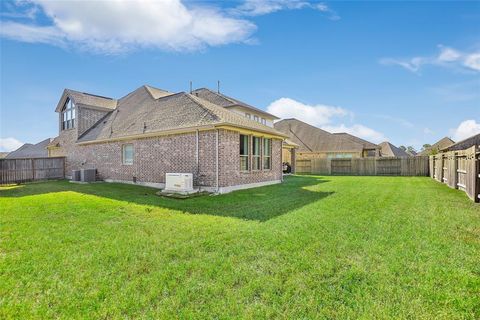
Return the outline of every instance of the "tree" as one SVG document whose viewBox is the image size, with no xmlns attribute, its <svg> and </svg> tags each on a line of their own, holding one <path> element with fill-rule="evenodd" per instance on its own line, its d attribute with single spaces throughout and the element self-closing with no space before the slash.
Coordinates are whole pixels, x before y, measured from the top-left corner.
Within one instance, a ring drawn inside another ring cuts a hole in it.
<svg viewBox="0 0 480 320">
<path fill-rule="evenodd" d="M 408 150 L 407 149 L 405 146 L 402 145 L 398 147 L 404 151 Z"/>
<path fill-rule="evenodd" d="M 412 153 L 416 153 L 416 149 L 412 146 L 408 146 L 407 149 L 408 152 Z"/>
<path fill-rule="evenodd" d="M 425 150 L 432 147 L 430 144 L 425 144 L 422 146 L 422 150 Z"/>
</svg>

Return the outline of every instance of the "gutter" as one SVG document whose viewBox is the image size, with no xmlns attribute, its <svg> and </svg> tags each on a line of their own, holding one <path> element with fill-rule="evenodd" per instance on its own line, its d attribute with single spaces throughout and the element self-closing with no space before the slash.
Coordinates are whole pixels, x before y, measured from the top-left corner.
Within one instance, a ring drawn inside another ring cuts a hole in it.
<svg viewBox="0 0 480 320">
<path fill-rule="evenodd" d="M 195 132 L 196 130 L 201 131 L 215 130 L 222 129 L 227 129 L 236 130 L 234 129 L 242 130 L 242 129 L 266 134 L 273 137 L 284 138 L 288 138 L 288 136 L 282 133 L 274 133 L 267 130 L 258 129 L 250 127 L 237 125 L 227 122 L 217 123 L 218 124 L 198 126 L 184 128 L 150 132 L 118 137 L 99 139 L 95 140 L 91 140 L 80 142 L 76 142 L 77 145 L 84 145 L 100 143 L 118 141 L 132 140 L 135 139 L 162 136 L 178 134 Z"/>
</svg>

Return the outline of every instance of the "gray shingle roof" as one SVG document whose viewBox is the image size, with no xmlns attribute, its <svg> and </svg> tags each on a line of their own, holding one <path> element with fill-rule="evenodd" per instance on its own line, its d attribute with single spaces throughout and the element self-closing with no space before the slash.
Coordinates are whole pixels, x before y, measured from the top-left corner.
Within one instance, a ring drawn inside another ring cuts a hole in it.
<svg viewBox="0 0 480 320">
<path fill-rule="evenodd" d="M 192 94 L 198 97 L 220 106 L 227 108 L 238 106 L 248 109 L 250 109 L 261 114 L 263 114 L 274 119 L 279 119 L 278 117 L 258 108 L 252 106 L 248 104 L 233 98 L 225 95 L 221 93 L 215 92 L 207 88 L 201 88 L 193 91 L 192 90 Z"/>
<path fill-rule="evenodd" d="M 282 136 L 283 134 L 269 127 L 244 117 L 196 96 L 183 92 L 163 96 L 155 99 L 147 87 L 143 86 L 117 101 L 118 107 L 109 113 L 90 129 L 85 132 L 77 141 L 86 142 L 100 140 L 122 138 L 144 134 L 206 126 L 223 125 L 229 125 L 272 134 Z"/>
<path fill-rule="evenodd" d="M 341 133 L 332 133 L 335 135 L 341 135 L 348 139 L 349 139 L 355 142 L 359 143 L 363 145 L 365 149 L 378 149 L 379 147 L 379 146 L 361 138 L 355 136 L 348 133 L 343 132 Z"/>
<path fill-rule="evenodd" d="M 455 143 L 454 141 L 447 137 L 445 137 L 443 138 L 432 145 L 431 147 L 424 150 L 418 153 L 419 156 L 424 156 L 429 155 L 433 152 L 437 152 L 438 151 L 449 147 Z"/>
<path fill-rule="evenodd" d="M 361 152 L 365 149 L 363 143 L 356 142 L 355 140 L 343 134 L 333 134 L 296 119 L 285 119 L 275 123 L 274 128 L 288 135 L 293 142 L 299 145 L 299 151 L 310 152 Z"/>
<path fill-rule="evenodd" d="M 410 155 L 405 151 L 395 146 L 386 140 L 385 142 L 380 143 L 381 151 L 381 156 L 384 157 L 409 157 Z"/>
<path fill-rule="evenodd" d="M 475 145 L 480 147 L 480 134 L 476 134 L 478 135 L 475 135 L 460 141 L 447 147 L 442 149 L 442 151 L 449 151 L 464 150 L 469 148 Z"/>
<path fill-rule="evenodd" d="M 64 105 L 66 98 L 69 97 L 75 102 L 73 103 L 100 108 L 109 109 L 115 109 L 117 106 L 117 100 L 107 97 L 100 96 L 88 93 L 82 92 L 77 91 L 69 89 L 65 89 L 59 102 L 56 109 L 56 112 L 60 112 Z"/>
<path fill-rule="evenodd" d="M 41 158 L 48 157 L 48 152 L 46 148 L 51 141 L 51 139 L 49 138 L 35 144 L 26 143 L 16 150 L 9 153 L 5 158 L 8 159 L 31 158 Z"/>
</svg>

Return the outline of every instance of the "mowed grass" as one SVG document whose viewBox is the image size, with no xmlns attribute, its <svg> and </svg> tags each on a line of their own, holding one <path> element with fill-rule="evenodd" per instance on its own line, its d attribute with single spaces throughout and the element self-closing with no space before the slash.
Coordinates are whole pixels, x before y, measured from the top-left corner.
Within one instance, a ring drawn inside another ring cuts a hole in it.
<svg viewBox="0 0 480 320">
<path fill-rule="evenodd" d="M 428 178 L 410 177 L 330 177 L 298 176 L 287 178 L 283 184 L 241 191 L 219 196 L 206 196 L 184 200 L 162 198 L 155 195 L 156 190 L 137 186 L 104 183 L 81 185 L 61 181 L 29 184 L 0 189 L 0 319 L 57 318 L 61 319 L 174 318 L 192 319 L 273 318 L 456 319 L 480 319 L 480 206 L 469 200 L 464 193 L 449 188 Z"/>
</svg>

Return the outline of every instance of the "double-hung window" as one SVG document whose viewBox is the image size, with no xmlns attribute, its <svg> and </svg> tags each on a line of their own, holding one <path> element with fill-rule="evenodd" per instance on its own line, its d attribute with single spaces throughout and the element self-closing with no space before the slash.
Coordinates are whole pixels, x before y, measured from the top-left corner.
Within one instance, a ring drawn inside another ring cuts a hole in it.
<svg viewBox="0 0 480 320">
<path fill-rule="evenodd" d="M 67 97 L 67 99 L 61 113 L 62 121 L 62 130 L 70 129 L 75 127 L 75 105 L 71 99 Z"/>
<path fill-rule="evenodd" d="M 261 138 L 259 137 L 253 137 L 252 146 L 252 169 L 255 170 L 260 170 L 261 168 Z"/>
<path fill-rule="evenodd" d="M 259 122 L 259 117 L 256 115 L 254 115 L 254 121 Z"/>
<path fill-rule="evenodd" d="M 249 169 L 249 140 L 250 140 L 248 135 L 240 135 L 240 170 L 243 171 L 248 171 Z"/>
<path fill-rule="evenodd" d="M 134 154 L 133 144 L 124 144 L 122 147 L 122 163 L 125 165 L 131 165 L 133 164 L 133 160 Z"/>
<path fill-rule="evenodd" d="M 271 139 L 267 138 L 263 138 L 263 169 L 266 170 L 270 170 L 271 168 Z"/>
</svg>

